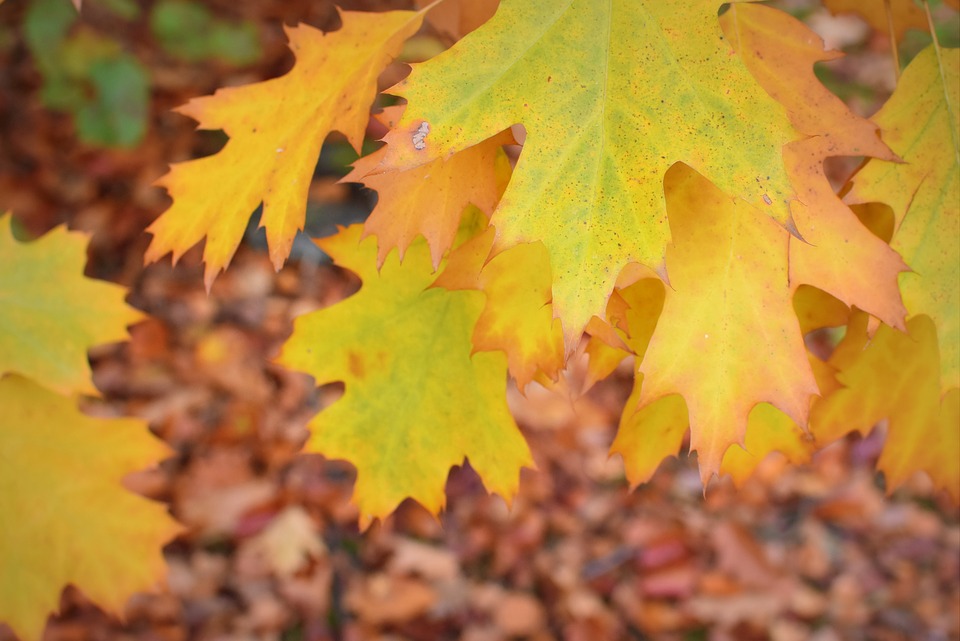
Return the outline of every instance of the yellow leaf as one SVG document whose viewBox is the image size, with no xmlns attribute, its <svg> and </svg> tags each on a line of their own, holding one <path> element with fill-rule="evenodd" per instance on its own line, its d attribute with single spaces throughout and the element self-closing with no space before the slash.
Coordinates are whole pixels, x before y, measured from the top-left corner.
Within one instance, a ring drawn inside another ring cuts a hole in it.
<svg viewBox="0 0 960 641">
<path fill-rule="evenodd" d="M 296 233 L 303 228 L 308 190 L 323 141 L 333 129 L 342 132 L 359 153 L 379 74 L 400 50 L 405 40 L 419 29 L 423 14 L 398 11 L 385 13 L 341 12 L 342 29 L 326 35 L 307 25 L 285 29 L 297 62 L 285 76 L 242 87 L 220 89 L 212 96 L 196 98 L 178 110 L 198 121 L 200 129 L 222 129 L 230 138 L 223 150 L 211 156 L 174 165 L 157 184 L 168 189 L 174 203 L 148 230 L 154 236 L 145 259 L 154 261 L 171 251 L 175 260 L 204 237 L 205 282 L 209 288 L 217 274 L 228 265 L 243 235 L 253 210 L 263 202 L 261 224 L 265 229 L 272 263 L 279 270 L 288 255 Z"/>
<path fill-rule="evenodd" d="M 500 197 L 496 168 L 496 157 L 502 146 L 514 140 L 508 131 L 454 155 L 446 160 L 440 159 L 406 171 L 376 172 L 387 150 L 383 148 L 354 162 L 352 172 L 343 178 L 343 182 L 360 182 L 378 193 L 377 204 L 364 225 L 364 236 L 375 235 L 378 241 L 378 263 L 382 264 L 388 253 L 397 247 L 401 261 L 411 241 L 418 235 L 423 235 L 427 240 L 435 268 L 452 244 L 465 206 L 472 204 L 490 217 Z M 403 107 L 392 107 L 384 113 L 387 119 L 398 117 Z"/>
<path fill-rule="evenodd" d="M 952 389 L 941 397 L 936 328 L 928 317 L 921 315 L 907 320 L 907 335 L 882 324 L 867 344 L 865 318 L 852 325 L 844 342 L 852 343 L 830 361 L 839 368 L 836 378 L 842 386 L 813 405 L 810 421 L 811 430 L 820 442 L 827 442 L 851 430 L 865 434 L 884 418 L 888 419 L 887 438 L 877 466 L 886 475 L 888 490 L 892 491 L 917 471 L 927 471 L 937 487 L 945 488 L 955 500 L 960 501 L 960 389 Z"/>
<path fill-rule="evenodd" d="M 874 119 L 881 128 L 884 141 L 903 158 L 903 164 L 872 160 L 853 178 L 853 185 L 845 200 L 851 203 L 882 202 L 890 206 L 896 218 L 896 229 L 891 244 L 913 270 L 900 276 L 900 286 L 907 311 L 911 314 L 926 314 L 934 321 L 940 348 L 941 393 L 960 386 L 960 49 L 943 49 L 939 58 L 933 47 L 928 47 L 915 58 L 904 72 L 895 92 Z"/>
<path fill-rule="evenodd" d="M 72 399 L 54 393 L 18 375 L 0 377 L 0 514 L 5 515 L 0 535 L 0 619 L 8 624 L 22 641 L 39 640 L 48 615 L 57 610 L 62 589 L 70 583 L 106 610 L 120 616 L 131 593 L 150 589 L 163 578 L 165 567 L 160 548 L 181 530 L 162 506 L 125 490 L 120 482 L 127 474 L 154 464 L 169 452 L 164 444 L 150 435 L 143 421 L 131 419 L 98 420 L 78 412 Z"/>
<path fill-rule="evenodd" d="M 592 315 L 601 316 L 622 267 L 636 261 L 663 273 L 663 258 L 669 235 L 662 186 L 663 173 L 676 162 L 687 163 L 731 195 L 754 203 L 783 225 L 790 225 L 788 203 L 794 196 L 782 162 L 782 146 L 798 136 L 780 106 L 759 88 L 724 37 L 717 19 L 719 0 L 666 3 L 656 0 L 594 1 L 504 0 L 493 18 L 440 56 L 415 66 L 410 76 L 392 90 L 409 101 L 398 127 L 387 135 L 386 167 L 407 168 L 452 155 L 520 122 L 526 129 L 525 147 L 512 179 L 491 221 L 497 232 L 495 251 L 520 243 L 542 241 L 547 248 L 552 268 L 554 312 L 561 319 L 567 348 L 572 350 Z"/>
<path fill-rule="evenodd" d="M 447 265 L 434 285 L 452 290 L 479 289 L 486 295 L 486 304 L 476 323 L 472 340 L 475 351 L 502 351 L 507 355 L 509 371 L 522 391 L 539 371 L 555 381 L 564 364 L 563 342 L 559 323 L 553 316 L 550 301 L 550 266 L 544 247 L 538 243 L 517 245 L 495 256 L 484 266 L 494 239 L 494 229 L 488 227 L 486 231 L 464 243 L 451 253 Z"/>
<path fill-rule="evenodd" d="M 338 264 L 357 273 L 364 283 L 356 295 L 334 306 L 298 318 L 278 360 L 281 364 L 313 375 L 319 385 L 342 380 L 346 386 L 344 397 L 320 413 L 310 424 L 312 432 L 306 450 L 350 461 L 357 469 L 355 497 L 364 524 L 390 513 L 404 498 L 411 497 L 436 514 L 445 505 L 444 489 L 449 469 L 468 458 L 488 489 L 510 500 L 517 491 L 520 467 L 533 465 L 526 442 L 511 417 L 505 401 L 506 359 L 500 352 L 472 353 L 471 334 L 485 302 L 478 291 L 453 291 L 429 287 L 434 280 L 428 248 L 423 240 L 412 243 L 402 264 L 392 253 L 378 273 L 376 266 L 376 242 L 372 239 L 360 240 L 362 229 L 358 224 L 318 243 Z"/>
<path fill-rule="evenodd" d="M 611 453 L 618 453 L 623 457 L 626 476 L 632 488 L 649 480 L 666 457 L 678 455 L 689 424 L 684 399 L 676 394 L 666 396 L 644 406 L 639 406 L 644 375 L 638 374 L 635 379 L 633 391 L 628 399 L 619 423 L 617 434 L 611 446 Z"/>
<path fill-rule="evenodd" d="M 19 243 L 12 236 L 10 215 L 0 217 L 0 374 L 15 372 L 36 380 L 61 393 L 98 394 L 92 382 L 87 350 L 94 345 L 128 339 L 126 327 L 142 319 L 143 315 L 124 303 L 125 290 L 119 286 L 83 277 L 88 236 L 59 227 L 33 242 Z"/>
<path fill-rule="evenodd" d="M 754 407 L 749 416 L 744 444 L 731 446 L 724 455 L 720 470 L 721 474 L 729 474 L 738 487 L 743 486 L 759 465 L 768 455 L 777 452 L 785 457 L 791 464 L 803 464 L 810 461 L 814 450 L 814 442 L 812 436 L 787 416 L 768 403 L 761 403 Z"/>
<path fill-rule="evenodd" d="M 666 395 L 681 393 L 687 404 L 691 429 L 691 449 L 697 451 L 704 482 L 719 471 L 724 452 L 732 443 L 742 444 L 750 410 L 761 401 L 771 403 L 801 425 L 805 426 L 810 396 L 817 391 L 791 301 L 791 289 L 787 276 L 789 234 L 752 206 L 731 199 L 689 168 L 679 165 L 667 173 L 665 188 L 673 241 L 667 252 L 667 267 L 672 277 L 660 318 L 646 354 L 637 371 L 645 375 L 640 400 L 642 407 Z"/>
</svg>

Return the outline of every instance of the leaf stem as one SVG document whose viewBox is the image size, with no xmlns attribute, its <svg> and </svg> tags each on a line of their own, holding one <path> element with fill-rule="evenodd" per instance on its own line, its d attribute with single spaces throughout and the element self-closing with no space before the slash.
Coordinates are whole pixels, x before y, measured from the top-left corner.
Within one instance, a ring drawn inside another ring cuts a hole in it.
<svg viewBox="0 0 960 641">
<path fill-rule="evenodd" d="M 891 5 L 891 0 L 884 0 L 884 4 L 887 21 L 891 49 L 893 57 L 895 74 L 895 84 L 899 83 L 901 68 L 899 56 L 898 45 L 896 38 L 896 33 L 894 27 L 893 15 Z"/>
<path fill-rule="evenodd" d="M 957 107 L 951 103 L 951 97 L 946 90 L 947 84 L 944 75 L 944 67 L 942 57 L 941 47 L 936 33 L 935 26 L 927 0 L 923 0 L 923 5 L 926 15 L 934 49 L 937 60 L 941 81 L 944 91 L 945 104 L 953 122 L 955 118 L 954 111 Z M 960 166 L 960 140 L 958 140 L 955 131 L 951 128 L 952 133 L 957 165 Z"/>
</svg>

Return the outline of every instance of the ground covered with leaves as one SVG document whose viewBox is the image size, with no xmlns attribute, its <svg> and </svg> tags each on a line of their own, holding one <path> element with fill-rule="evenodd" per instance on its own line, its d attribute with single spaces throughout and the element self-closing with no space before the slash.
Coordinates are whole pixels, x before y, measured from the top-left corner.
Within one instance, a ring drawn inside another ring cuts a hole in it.
<svg viewBox="0 0 960 641">
<path fill-rule="evenodd" d="M 447 509 L 438 521 L 414 503 L 404 503 L 393 517 L 360 533 L 350 497 L 354 473 L 348 464 L 300 454 L 310 416 L 340 397 L 338 385 L 315 390 L 311 379 L 271 364 L 298 315 L 332 304 L 357 290 L 356 277 L 332 267 L 305 237 L 296 242 L 293 261 L 276 274 L 255 231 L 208 296 L 197 249 L 172 268 L 166 261 L 142 269 L 146 227 L 169 203 L 152 185 L 169 163 L 210 153 L 223 144 L 216 134 L 197 136 L 191 121 L 168 110 L 216 88 L 277 76 L 291 65 L 280 25 L 303 21 L 327 29 L 336 23 L 330 2 L 210 2 L 217 18 L 255 25 L 261 49 L 255 61 L 191 59 L 158 45 L 159 33 L 144 14 L 117 26 L 116 15 L 91 2 L 83 10 L 90 27 L 111 34 L 147 68 L 151 87 L 145 138 L 131 149 L 101 148 L 80 142 L 74 117 L 42 104 L 42 71 L 21 35 L 27 3 L 9 0 L 0 7 L 0 209 L 13 211 L 25 232 L 38 235 L 61 223 L 93 233 L 88 275 L 131 286 L 130 303 L 151 316 L 131 329 L 131 342 L 99 349 L 92 355 L 95 383 L 104 395 L 84 407 L 93 416 L 140 416 L 172 450 L 160 467 L 129 478 L 129 488 L 167 504 L 185 531 L 164 550 L 169 569 L 167 586 L 131 599 L 123 623 L 106 615 L 69 588 L 45 638 L 60 641 L 105 639 L 186 640 L 467 639 L 613 639 L 938 640 L 960 638 L 960 512 L 919 476 L 886 498 L 882 478 L 873 471 L 883 440 L 882 428 L 866 439 L 846 439 L 820 452 L 809 466 L 791 467 L 772 457 L 740 491 L 725 478 L 703 491 L 695 460 L 668 461 L 649 484 L 630 490 L 620 460 L 607 455 L 631 383 L 632 365 L 581 395 L 586 361 L 575 356 L 559 389 L 510 390 L 509 404 L 530 444 L 538 469 L 525 471 L 513 506 L 487 494 L 470 467 L 453 469 L 447 487 Z M 829 68 L 836 77 L 853 78 L 862 91 L 844 98 L 866 114 L 891 91 L 886 43 L 859 26 L 820 15 L 821 33 L 857 54 Z M 308 232 L 326 236 L 334 223 L 360 219 L 370 210 L 371 195 L 335 181 L 345 172 L 343 143 L 326 147 L 312 187 Z M 344 2 L 354 9 L 396 8 L 404 2 Z M 0 626 L 0 640 L 13 638 Z"/>
</svg>

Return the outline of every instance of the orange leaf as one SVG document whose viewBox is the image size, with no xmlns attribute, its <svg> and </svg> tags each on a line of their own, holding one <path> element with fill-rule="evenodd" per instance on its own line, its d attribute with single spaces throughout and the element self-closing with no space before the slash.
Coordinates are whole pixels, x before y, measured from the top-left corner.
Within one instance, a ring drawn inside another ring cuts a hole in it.
<svg viewBox="0 0 960 641">
<path fill-rule="evenodd" d="M 769 94 L 787 107 L 788 116 L 795 127 L 811 137 L 785 145 L 784 159 L 799 199 L 791 203 L 791 211 L 802 239 L 792 238 L 790 245 L 790 280 L 796 285 L 807 283 L 828 292 L 846 303 L 868 311 L 893 326 L 902 328 L 906 312 L 901 301 L 897 282 L 898 274 L 906 269 L 906 265 L 888 245 L 868 231 L 835 194 L 824 173 L 823 161 L 830 156 L 870 156 L 891 160 L 897 157 L 880 141 L 875 124 L 855 114 L 816 78 L 813 68 L 814 63 L 843 57 L 841 53 L 824 51 L 822 40 L 801 22 L 784 13 L 765 6 L 734 4 L 721 19 L 721 24 L 753 75 Z"/>
<path fill-rule="evenodd" d="M 499 199 L 496 159 L 502 145 L 511 143 L 513 139 L 508 131 L 444 159 L 438 159 L 410 170 L 376 172 L 387 151 L 385 147 L 355 162 L 351 173 L 343 178 L 343 182 L 360 182 L 378 193 L 377 204 L 364 226 L 364 237 L 375 235 L 378 241 L 378 263 L 382 265 L 389 251 L 397 247 L 401 261 L 410 242 L 418 235 L 423 235 L 427 240 L 435 268 L 454 241 L 464 207 L 471 203 L 490 217 Z M 385 118 L 392 119 L 398 118 L 403 107 L 393 107 L 385 111 Z"/>
<path fill-rule="evenodd" d="M 856 14 L 864 20 L 876 31 L 883 33 L 889 33 L 887 13 L 885 9 L 885 0 L 824 0 L 823 4 L 832 14 Z M 890 0 L 891 10 L 895 37 L 898 42 L 902 40 L 906 31 L 912 29 L 927 31 L 928 23 L 924 11 L 916 4 L 915 0 Z"/>
</svg>

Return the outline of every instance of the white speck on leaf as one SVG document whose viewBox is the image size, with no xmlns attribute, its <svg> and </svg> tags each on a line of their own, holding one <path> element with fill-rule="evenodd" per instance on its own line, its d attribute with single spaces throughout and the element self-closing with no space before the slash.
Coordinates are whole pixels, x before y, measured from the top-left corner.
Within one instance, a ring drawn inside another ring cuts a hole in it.
<svg viewBox="0 0 960 641">
<path fill-rule="evenodd" d="M 430 130 L 429 122 L 423 121 L 413 135 L 412 140 L 413 145 L 416 150 L 423 150 L 426 146 L 425 139 Z"/>
<path fill-rule="evenodd" d="M 762 198 L 767 205 L 772 205 L 772 201 L 770 197 L 766 194 L 764 194 Z"/>
<path fill-rule="evenodd" d="M 284 150 L 285 149 L 281 147 L 276 149 L 276 153 L 282 153 Z"/>
</svg>

